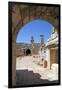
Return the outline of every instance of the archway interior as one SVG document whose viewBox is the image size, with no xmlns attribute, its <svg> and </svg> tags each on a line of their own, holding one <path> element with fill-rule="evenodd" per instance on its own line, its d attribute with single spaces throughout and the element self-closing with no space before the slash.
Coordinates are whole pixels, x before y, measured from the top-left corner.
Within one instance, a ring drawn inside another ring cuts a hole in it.
<svg viewBox="0 0 62 90">
<path fill-rule="evenodd" d="M 26 56 L 31 55 L 31 51 L 32 50 L 28 49 L 26 51 Z"/>
<path fill-rule="evenodd" d="M 21 62 L 17 61 L 16 66 L 16 70 L 20 69 L 20 74 L 22 69 L 23 70 L 25 70 L 22 72 L 26 72 L 25 71 L 26 68 L 29 72 L 30 68 L 34 73 L 34 71 L 33 67 L 37 68 L 37 67 L 33 62 L 31 55 L 30 57 L 31 53 L 32 55 L 36 55 L 33 53 L 36 53 L 38 49 L 39 48 L 41 47 L 37 47 L 40 45 L 40 37 L 39 39 L 40 35 L 44 35 L 46 40 L 45 41 L 46 44 L 48 38 L 50 37 L 51 33 L 51 31 L 53 27 L 50 23 L 42 20 L 32 20 L 34 21 L 30 22 L 23 27 L 22 26 L 22 30 L 21 28 L 17 36 L 16 40 L 16 44 L 19 45 L 18 50 L 21 49 L 20 52 L 18 51 L 20 54 L 22 51 L 22 56 L 23 54 L 27 56 L 29 57 L 27 57 L 23 56 L 20 60 L 20 61 Z M 32 35 L 34 37 L 34 41 L 33 43 L 29 41 L 32 41 L 31 38 Z M 31 79 L 32 80 L 34 79 L 29 78 L 29 81 Z M 22 75 L 22 79 L 23 77 L 25 75 Z M 24 77 L 25 79 L 27 78 L 25 77 Z M 28 77 L 30 76 L 29 74 Z M 35 81 L 37 78 L 36 76 L 36 78 Z M 34 46 L 33 44 L 34 43 Z M 47 63 L 46 64 L 47 66 Z"/>
<path fill-rule="evenodd" d="M 36 48 L 37 50 L 37 48 L 41 43 L 42 42 L 41 39 L 42 34 L 44 37 L 44 43 L 46 44 L 49 37 L 50 37 L 53 27 L 53 25 L 52 25 L 48 22 L 44 20 L 38 19 L 35 20 L 32 20 L 32 21 L 26 24 L 19 30 L 16 40 L 16 57 L 19 56 L 25 56 L 33 53 L 33 52 L 37 53 L 36 49 L 35 51 Z M 29 50 L 26 50 L 27 47 L 29 49 L 30 47 L 30 49 L 30 50 Z M 31 50 L 32 50 L 34 51 L 31 52 L 32 51 L 30 51 Z M 35 48 L 33 49 L 35 50 L 32 49 L 33 48 Z M 35 45 L 37 46 L 34 46 Z"/>
</svg>

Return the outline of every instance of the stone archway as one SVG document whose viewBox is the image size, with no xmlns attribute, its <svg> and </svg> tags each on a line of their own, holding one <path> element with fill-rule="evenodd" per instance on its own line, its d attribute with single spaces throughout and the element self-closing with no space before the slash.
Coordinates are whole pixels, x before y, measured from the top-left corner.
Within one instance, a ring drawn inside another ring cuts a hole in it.
<svg viewBox="0 0 62 90">
<path fill-rule="evenodd" d="M 32 50 L 28 49 L 26 51 L 26 56 L 31 55 L 31 51 Z"/>
<path fill-rule="evenodd" d="M 59 20 L 59 17 L 58 19 L 59 15 L 59 8 L 57 5 L 56 7 L 51 5 L 50 7 L 46 5 L 37 4 L 37 6 L 32 4 L 29 5 L 25 4 L 22 5 L 19 3 L 20 4 L 16 3 L 10 3 L 10 7 L 11 6 L 9 9 L 12 14 L 12 86 L 15 86 L 16 84 L 16 52 L 15 54 L 16 50 L 15 52 L 16 48 L 16 41 L 17 35 L 19 31 L 20 27 L 21 28 L 27 23 L 33 20 L 39 19 L 43 20 L 42 19 L 47 21 L 50 22 L 58 31 L 59 22 L 58 24 Z"/>
</svg>

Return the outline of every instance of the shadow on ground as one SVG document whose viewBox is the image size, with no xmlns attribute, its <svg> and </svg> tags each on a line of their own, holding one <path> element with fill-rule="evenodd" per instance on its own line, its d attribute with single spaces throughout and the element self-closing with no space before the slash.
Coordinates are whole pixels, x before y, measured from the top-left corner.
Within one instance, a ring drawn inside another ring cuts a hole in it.
<svg viewBox="0 0 62 90">
<path fill-rule="evenodd" d="M 44 80 L 39 78 L 41 77 L 40 74 L 36 73 L 33 73 L 33 71 L 28 71 L 27 69 L 25 70 L 16 70 L 16 86 L 21 86 L 34 85 L 39 85 L 40 83 L 40 85 L 44 84 L 57 83 L 59 82 L 57 81 L 49 81 L 45 79 Z"/>
</svg>

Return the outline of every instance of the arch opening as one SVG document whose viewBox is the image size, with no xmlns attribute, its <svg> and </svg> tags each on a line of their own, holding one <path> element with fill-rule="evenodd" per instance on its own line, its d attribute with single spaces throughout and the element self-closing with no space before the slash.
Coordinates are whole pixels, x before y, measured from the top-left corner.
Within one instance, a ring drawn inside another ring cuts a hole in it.
<svg viewBox="0 0 62 90">
<path fill-rule="evenodd" d="M 44 36 L 47 35 L 45 39 L 47 41 L 47 38 L 49 38 L 49 35 L 51 35 L 51 32 L 54 27 L 51 23 L 45 20 L 42 20 L 42 19 L 36 19 L 36 20 L 29 21 L 27 24 L 24 25 L 24 26 L 22 26 L 22 28 L 19 29 L 16 35 L 16 43 L 19 43 L 20 42 L 30 43 L 30 38 L 31 36 L 34 36 L 34 38 L 35 38 L 35 35 L 36 37 L 39 37 L 40 35 L 44 35 Z M 27 41 L 27 36 L 28 36 L 28 41 Z M 35 39 L 35 42 L 36 42 L 36 39 Z M 24 35 L 26 35 L 25 37 Z M 25 39 L 24 41 L 23 39 Z M 38 41 L 40 40 L 38 39 Z M 45 30 L 46 30 L 46 31 Z M 28 35 L 29 35 L 29 36 Z M 38 43 L 38 42 L 37 43 Z"/>
<path fill-rule="evenodd" d="M 27 23 L 25 23 L 21 28 L 21 23 L 17 24 L 19 25 L 19 27 L 16 31 L 16 41 L 18 36 L 18 35 L 21 29 L 21 32 L 24 28 L 30 26 L 28 25 L 32 25 L 30 24 L 35 22 L 36 23 L 37 22 L 42 23 L 43 22 L 46 27 L 46 24 L 49 24 L 49 26 L 54 27 L 55 27 L 49 20 L 43 19 L 35 19 L 33 20 L 32 20 Z M 35 27 L 34 25 L 33 27 Z M 36 26 L 37 28 L 37 25 Z M 14 32 L 15 32 L 15 31 L 14 30 Z"/>
<path fill-rule="evenodd" d="M 31 51 L 32 50 L 28 49 L 26 51 L 26 56 L 27 56 L 31 55 Z"/>
</svg>

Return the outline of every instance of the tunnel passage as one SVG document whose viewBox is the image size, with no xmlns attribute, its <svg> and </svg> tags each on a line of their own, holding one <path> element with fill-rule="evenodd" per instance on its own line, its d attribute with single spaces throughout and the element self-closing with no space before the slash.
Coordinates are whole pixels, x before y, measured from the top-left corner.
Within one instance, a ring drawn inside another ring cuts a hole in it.
<svg viewBox="0 0 62 90">
<path fill-rule="evenodd" d="M 28 49 L 26 51 L 26 56 L 31 55 L 31 51 L 32 50 Z"/>
</svg>

